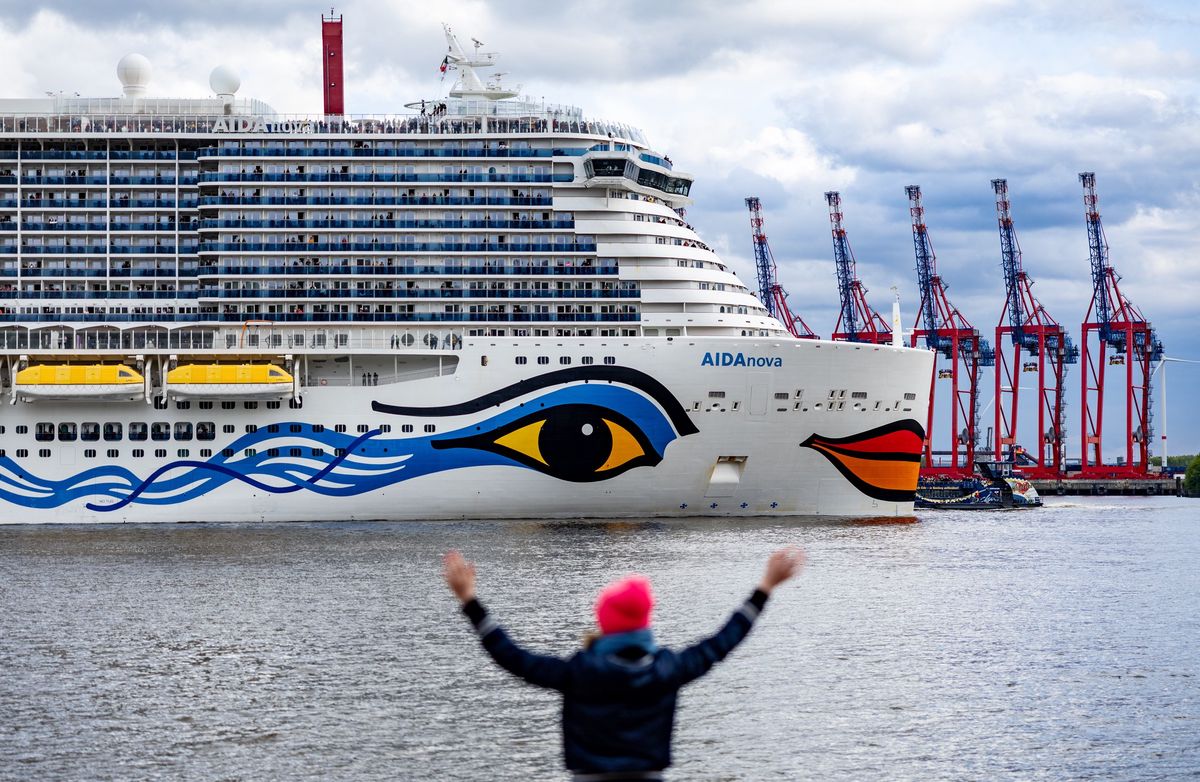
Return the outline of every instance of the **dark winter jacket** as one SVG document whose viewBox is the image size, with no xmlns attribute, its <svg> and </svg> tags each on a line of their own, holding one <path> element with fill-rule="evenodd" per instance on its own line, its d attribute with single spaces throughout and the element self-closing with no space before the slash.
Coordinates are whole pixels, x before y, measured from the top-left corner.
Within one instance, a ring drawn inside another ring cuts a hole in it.
<svg viewBox="0 0 1200 782">
<path fill-rule="evenodd" d="M 581 780 L 632 779 L 658 779 L 671 762 L 671 740 L 678 689 L 705 674 L 745 638 L 767 599 L 767 594 L 757 589 L 716 634 L 680 652 L 648 646 L 635 634 L 628 647 L 613 649 L 611 642 L 580 651 L 566 659 L 530 653 L 516 645 L 480 603 L 473 599 L 462 608 L 474 625 L 484 648 L 499 665 L 530 683 L 563 693 L 563 741 L 566 766 Z"/>
</svg>

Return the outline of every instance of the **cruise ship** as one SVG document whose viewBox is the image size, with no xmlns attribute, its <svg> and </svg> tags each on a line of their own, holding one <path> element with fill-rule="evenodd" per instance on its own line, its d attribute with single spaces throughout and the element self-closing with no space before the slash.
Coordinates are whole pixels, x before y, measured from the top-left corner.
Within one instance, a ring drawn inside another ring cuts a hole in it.
<svg viewBox="0 0 1200 782">
<path fill-rule="evenodd" d="M 0 523 L 75 523 L 808 515 L 910 515 L 929 401 L 932 353 L 902 347 L 794 339 L 695 231 L 684 216 L 693 180 L 630 125 L 585 117 L 581 109 L 526 99 L 491 74 L 496 55 L 464 48 L 447 27 L 449 90 L 389 116 L 283 116 L 261 100 L 238 97 L 239 76 L 222 65 L 209 78 L 214 96 L 153 98 L 148 60 L 133 53 L 118 63 L 121 97 L 0 99 Z"/>
</svg>

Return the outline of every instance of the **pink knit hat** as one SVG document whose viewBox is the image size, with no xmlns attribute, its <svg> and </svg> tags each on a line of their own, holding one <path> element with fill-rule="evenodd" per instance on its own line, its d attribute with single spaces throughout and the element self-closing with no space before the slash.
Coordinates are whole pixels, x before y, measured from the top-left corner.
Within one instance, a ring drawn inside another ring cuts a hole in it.
<svg viewBox="0 0 1200 782">
<path fill-rule="evenodd" d="M 602 634 L 620 633 L 647 628 L 650 624 L 650 617 L 654 602 L 650 583 L 646 578 L 634 575 L 610 584 L 599 594 L 595 606 L 596 619 Z"/>
</svg>

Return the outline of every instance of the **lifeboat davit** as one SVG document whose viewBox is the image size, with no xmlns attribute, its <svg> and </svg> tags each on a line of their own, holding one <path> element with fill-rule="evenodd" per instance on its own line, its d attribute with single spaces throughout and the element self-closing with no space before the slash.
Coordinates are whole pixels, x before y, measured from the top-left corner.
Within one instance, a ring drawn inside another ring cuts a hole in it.
<svg viewBox="0 0 1200 782">
<path fill-rule="evenodd" d="M 14 383 L 16 394 L 26 400 L 117 401 L 129 401 L 144 397 L 144 377 L 132 367 L 120 364 L 35 364 L 18 371 Z"/>
<path fill-rule="evenodd" d="M 247 363 L 241 364 L 213 363 L 209 364 L 187 364 L 178 366 L 167 373 L 166 391 L 168 396 L 179 398 L 196 398 L 281 399 L 293 394 L 293 377 L 281 367 L 268 363 Z"/>
</svg>

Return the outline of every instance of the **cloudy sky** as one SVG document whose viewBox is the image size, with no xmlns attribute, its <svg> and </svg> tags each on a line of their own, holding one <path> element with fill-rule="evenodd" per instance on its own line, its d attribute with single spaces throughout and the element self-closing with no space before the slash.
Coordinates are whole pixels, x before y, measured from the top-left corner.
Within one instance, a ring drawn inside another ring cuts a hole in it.
<svg viewBox="0 0 1200 782">
<path fill-rule="evenodd" d="M 1026 268 L 1045 307 L 1077 337 L 1091 293 L 1079 171 L 1096 171 L 1104 224 L 1125 293 L 1157 327 L 1170 356 L 1200 360 L 1197 317 L 1200 312 L 1200 11 L 1192 2 L 961 0 L 887 0 L 646 3 L 623 0 L 410 3 L 357 0 L 337 6 L 345 16 L 348 112 L 396 112 L 404 102 L 441 95 L 437 66 L 445 52 L 440 21 L 502 53 L 503 68 L 533 96 L 583 106 L 587 114 L 642 126 L 653 145 L 697 178 L 689 217 L 704 238 L 752 285 L 754 280 L 745 195 L 762 197 L 770 240 L 794 308 L 822 335 L 831 333 L 838 309 L 824 191 L 840 189 L 859 272 L 879 309 L 889 308 L 891 286 L 898 286 L 909 323 L 918 302 L 904 185 L 921 184 L 940 269 L 958 309 L 990 336 L 1002 312 L 1003 290 L 991 178 L 1007 177 Z M 320 112 L 320 14 L 329 8 L 286 0 L 179 2 L 156 0 L 40 2 L 0 0 L 0 33 L 11 97 L 57 92 L 116 95 L 115 63 L 122 54 L 138 50 L 155 64 L 152 94 L 203 96 L 212 66 L 230 64 L 242 74 L 242 95 L 262 98 L 284 113 Z M 1170 451 L 1200 451 L 1200 365 L 1170 368 Z M 1071 458 L 1078 458 L 1080 366 L 1070 382 Z M 1105 452 L 1121 451 L 1120 410 L 1113 408 Z M 991 377 L 987 377 L 984 422 L 991 422 Z"/>
</svg>

